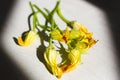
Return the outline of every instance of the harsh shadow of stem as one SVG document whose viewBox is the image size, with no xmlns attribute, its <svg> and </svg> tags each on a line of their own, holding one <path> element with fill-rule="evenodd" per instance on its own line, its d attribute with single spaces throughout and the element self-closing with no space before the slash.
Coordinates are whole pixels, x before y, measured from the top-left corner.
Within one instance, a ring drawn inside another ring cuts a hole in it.
<svg viewBox="0 0 120 80">
<path fill-rule="evenodd" d="M 31 29 L 31 23 L 30 25 L 31 21 L 31 18 L 34 13 L 31 13 L 28 17 L 28 22 L 29 32 Z"/>
<path fill-rule="evenodd" d="M 30 25 L 31 21 L 32 20 L 30 20 L 33 14 L 32 12 L 28 17 L 28 26 L 29 30 L 23 32 L 21 36 L 23 41 L 24 41 L 26 36 L 29 31 L 31 31 L 31 23 Z M 18 45 L 20 45 L 18 43 L 18 39 L 15 37 L 13 37 L 14 42 Z"/>
</svg>

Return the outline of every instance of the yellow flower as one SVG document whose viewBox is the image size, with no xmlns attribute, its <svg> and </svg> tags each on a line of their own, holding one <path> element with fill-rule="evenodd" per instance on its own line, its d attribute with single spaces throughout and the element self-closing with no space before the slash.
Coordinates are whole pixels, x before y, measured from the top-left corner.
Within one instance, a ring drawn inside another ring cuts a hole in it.
<svg viewBox="0 0 120 80">
<path fill-rule="evenodd" d="M 73 21 L 74 22 L 71 22 L 73 29 L 78 30 L 80 33 L 81 34 L 78 40 L 79 40 L 78 44 L 76 45 L 78 45 L 83 49 L 88 49 L 94 45 L 95 43 L 96 45 L 97 40 L 96 40 L 92 37 L 93 35 L 93 33 L 89 32 L 86 27 L 81 24 L 77 22 Z"/>
<path fill-rule="evenodd" d="M 58 67 L 57 61 L 57 57 L 59 53 L 58 51 L 54 50 L 55 49 L 51 46 L 49 46 L 46 50 L 44 54 L 45 62 L 46 60 L 48 70 L 54 75 L 58 78 L 60 78 L 61 77 L 63 73 L 61 68 Z"/>
<path fill-rule="evenodd" d="M 18 44 L 21 46 L 28 46 L 32 44 L 35 40 L 37 36 L 37 33 L 33 31 L 29 31 L 26 35 L 24 41 L 22 37 L 18 37 Z"/>
<path fill-rule="evenodd" d="M 81 55 L 79 50 L 75 49 L 71 50 L 71 51 L 68 55 L 69 60 L 71 61 L 69 65 L 65 65 L 61 66 L 61 68 L 63 71 L 64 72 L 68 72 L 73 70 L 77 67 L 75 66 L 79 66 L 78 65 L 81 61 Z"/>
</svg>

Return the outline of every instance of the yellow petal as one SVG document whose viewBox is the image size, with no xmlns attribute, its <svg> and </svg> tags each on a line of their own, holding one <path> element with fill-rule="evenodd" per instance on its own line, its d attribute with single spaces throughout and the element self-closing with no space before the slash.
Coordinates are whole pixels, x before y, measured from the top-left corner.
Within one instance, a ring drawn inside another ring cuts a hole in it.
<svg viewBox="0 0 120 80">
<path fill-rule="evenodd" d="M 66 31 L 65 36 L 67 41 L 69 39 L 69 35 L 70 35 L 68 27 L 66 27 Z"/>
<path fill-rule="evenodd" d="M 71 51 L 68 56 L 71 62 L 69 65 L 64 65 L 60 67 L 63 71 L 65 74 L 65 72 L 69 72 L 75 69 L 81 61 L 81 55 L 79 50 L 75 49 L 71 50 Z"/>
<path fill-rule="evenodd" d="M 25 45 L 27 46 L 32 44 L 35 40 L 37 36 L 37 33 L 33 31 L 30 31 L 26 37 L 25 40 Z"/>
<path fill-rule="evenodd" d="M 18 44 L 22 46 L 24 46 L 24 42 L 21 37 L 18 37 Z"/>
<path fill-rule="evenodd" d="M 61 77 L 63 74 L 63 72 L 61 68 L 56 65 L 57 66 L 53 66 L 52 68 L 53 74 L 54 75 L 58 78 L 62 78 Z"/>
<path fill-rule="evenodd" d="M 57 63 L 57 57 L 59 52 L 55 50 L 50 46 L 46 49 L 46 50 L 44 54 L 44 57 L 46 62 L 48 66 L 47 66 L 50 72 L 54 75 L 59 78 L 62 76 L 63 72 L 61 68 L 60 69 Z"/>
<path fill-rule="evenodd" d="M 37 33 L 33 31 L 32 31 L 28 32 L 28 33 L 25 37 L 25 38 L 24 42 L 23 39 L 20 37 L 18 37 L 18 44 L 22 46 L 28 46 L 32 44 L 35 40 L 37 36 Z"/>
<path fill-rule="evenodd" d="M 71 50 L 71 51 L 68 56 L 71 62 L 71 64 L 72 64 L 75 65 L 73 64 L 78 65 L 80 63 L 81 55 L 80 56 L 80 51 L 76 49 L 75 49 Z"/>
</svg>

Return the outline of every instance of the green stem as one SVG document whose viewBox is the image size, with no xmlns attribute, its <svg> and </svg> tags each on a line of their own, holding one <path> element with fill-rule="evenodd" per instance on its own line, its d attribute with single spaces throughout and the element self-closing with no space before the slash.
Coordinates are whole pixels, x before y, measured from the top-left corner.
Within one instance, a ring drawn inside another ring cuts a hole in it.
<svg viewBox="0 0 120 80">
<path fill-rule="evenodd" d="M 62 20 L 63 21 L 68 25 L 69 25 L 70 21 L 63 16 L 61 11 L 60 7 L 58 7 L 57 12 L 58 15 Z"/>
<path fill-rule="evenodd" d="M 33 13 L 35 12 L 33 6 L 31 2 L 29 2 L 29 4 Z"/>
<path fill-rule="evenodd" d="M 33 30 L 34 32 L 37 26 L 37 24 L 36 26 L 37 18 L 36 13 L 37 15 L 36 11 L 33 16 Z"/>
<path fill-rule="evenodd" d="M 49 19 L 47 15 L 36 5 L 33 5 L 38 11 L 39 12 L 43 15 L 43 17 L 47 20 L 45 25 L 40 24 L 38 19 L 37 18 L 38 23 L 38 27 L 39 26 L 45 30 L 48 30 L 49 31 L 47 24 L 47 22 Z"/>
<path fill-rule="evenodd" d="M 48 18 L 46 14 L 36 5 L 34 4 L 33 6 L 42 14 L 44 18 L 48 20 Z"/>
<path fill-rule="evenodd" d="M 53 19 L 55 28 L 59 29 L 61 31 L 55 21 L 53 17 Z M 50 11 L 46 8 L 44 8 L 45 11 L 49 14 L 50 14 Z"/>
<path fill-rule="evenodd" d="M 43 9 L 48 13 L 49 16 L 50 12 L 47 8 L 46 8 Z M 47 19 L 45 22 L 46 27 L 47 26 L 49 21 Z"/>
<path fill-rule="evenodd" d="M 33 28 L 34 32 L 37 26 L 36 23 L 37 21 L 38 25 L 39 26 L 43 29 L 46 30 L 48 30 L 47 27 L 49 26 L 45 26 L 41 24 L 40 23 L 37 17 L 37 13 L 39 12 L 35 12 L 34 8 L 32 7 L 35 7 L 46 19 L 47 17 L 47 15 L 40 9 L 38 9 L 40 8 L 35 5 L 31 5 L 33 4 L 30 2 L 29 2 L 31 9 L 33 13 Z"/>
<path fill-rule="evenodd" d="M 38 25 L 39 26 L 44 30 L 50 31 L 50 26 L 40 24 L 39 22 Z"/>
<path fill-rule="evenodd" d="M 50 37 L 50 45 L 52 45 L 52 39 Z"/>
<path fill-rule="evenodd" d="M 33 13 L 33 27 L 32 29 L 34 32 L 37 26 L 36 25 L 36 16 L 37 18 L 36 13 L 31 2 L 29 2 L 29 4 Z"/>
<path fill-rule="evenodd" d="M 54 21 L 53 17 L 59 6 L 60 2 L 60 0 L 58 0 L 56 6 L 55 7 L 49 15 L 49 19 L 51 19 L 50 21 L 51 23 L 51 27 L 52 25 L 51 29 L 53 29 L 55 25 L 55 21 Z"/>
<path fill-rule="evenodd" d="M 49 30 L 50 26 L 40 24 L 40 23 L 38 19 L 37 14 L 39 12 L 35 12 L 34 16 L 37 23 L 37 25 L 35 25 L 35 29 L 37 26 L 38 25 L 39 26 L 44 30 L 45 30 L 49 31 L 50 29 Z"/>
</svg>

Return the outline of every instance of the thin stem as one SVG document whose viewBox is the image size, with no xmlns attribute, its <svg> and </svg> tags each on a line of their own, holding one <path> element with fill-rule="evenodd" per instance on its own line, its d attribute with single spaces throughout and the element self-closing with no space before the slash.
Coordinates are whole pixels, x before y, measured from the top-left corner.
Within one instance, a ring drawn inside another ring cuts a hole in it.
<svg viewBox="0 0 120 80">
<path fill-rule="evenodd" d="M 50 26 L 43 25 L 39 23 L 38 22 L 38 26 L 39 26 L 44 30 L 50 31 L 50 28 L 49 30 Z"/>
<path fill-rule="evenodd" d="M 53 17 L 59 6 L 60 2 L 59 0 L 58 1 L 55 7 L 49 15 L 49 19 L 51 19 L 50 21 L 51 23 L 51 27 L 52 25 L 51 29 L 53 29 L 55 25 L 55 21 L 54 21 Z"/>
<path fill-rule="evenodd" d="M 48 18 L 46 14 L 36 5 L 35 4 L 33 5 L 44 17 L 44 18 L 48 20 Z"/>
<path fill-rule="evenodd" d="M 48 16 L 36 5 L 33 5 L 38 11 L 39 12 L 41 13 L 46 20 L 46 21 L 45 25 L 42 25 L 40 24 L 38 19 L 37 18 L 38 24 L 39 26 L 45 30 L 50 30 L 46 28 L 48 28 L 47 24 L 49 20 Z"/>
<path fill-rule="evenodd" d="M 35 20 L 36 23 L 37 21 L 37 25 L 36 24 L 34 25 L 36 29 L 37 26 L 38 25 L 39 26 L 44 30 L 50 31 L 49 30 L 50 26 L 48 26 L 40 24 L 39 19 L 38 21 L 37 13 L 39 12 L 35 12 L 34 16 Z"/>
<path fill-rule="evenodd" d="M 30 4 L 31 9 L 34 14 L 33 15 L 33 30 L 35 30 L 37 26 L 36 23 L 37 21 L 38 25 L 38 26 L 42 27 L 41 28 L 45 30 L 45 29 L 48 30 L 47 27 L 48 26 L 41 25 L 39 22 L 38 18 L 37 17 L 37 13 L 39 12 L 35 12 L 34 8 L 32 7 L 34 7 L 46 18 L 47 18 L 46 14 L 40 9 L 38 9 L 40 8 L 35 5 L 32 5 L 31 1 L 29 4 Z"/>
<path fill-rule="evenodd" d="M 60 7 L 58 7 L 57 12 L 58 16 L 67 24 L 71 23 L 70 22 L 70 21 L 63 16 L 61 11 Z"/>
<path fill-rule="evenodd" d="M 53 17 L 53 19 L 55 28 L 59 29 L 59 28 L 54 19 Z M 49 14 L 50 14 L 50 11 L 46 8 L 44 8 L 45 11 Z"/>
<path fill-rule="evenodd" d="M 52 42 L 52 38 L 50 37 L 49 45 L 52 46 L 53 45 Z"/>
<path fill-rule="evenodd" d="M 35 31 L 36 27 L 36 15 L 35 11 L 31 2 L 29 2 L 31 9 L 33 13 L 33 26 L 32 30 Z"/>
<path fill-rule="evenodd" d="M 35 12 L 33 6 L 31 2 L 29 2 L 29 4 L 33 13 Z"/>
<path fill-rule="evenodd" d="M 55 27 L 53 28 L 57 28 L 60 32 L 62 32 L 60 28 L 58 26 L 53 17 L 54 25 Z M 50 11 L 46 8 L 44 8 L 45 11 L 49 14 L 50 14 Z M 46 19 L 46 21 L 47 21 L 47 20 Z"/>
<path fill-rule="evenodd" d="M 37 20 L 36 11 L 33 16 L 33 30 L 34 32 L 37 26 L 36 23 Z"/>
<path fill-rule="evenodd" d="M 49 16 L 50 12 L 47 8 L 46 8 L 43 9 L 48 13 Z M 48 24 L 48 20 L 46 20 L 45 23 L 46 27 Z"/>
</svg>

